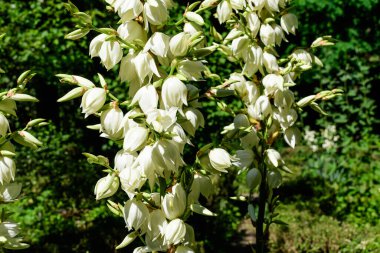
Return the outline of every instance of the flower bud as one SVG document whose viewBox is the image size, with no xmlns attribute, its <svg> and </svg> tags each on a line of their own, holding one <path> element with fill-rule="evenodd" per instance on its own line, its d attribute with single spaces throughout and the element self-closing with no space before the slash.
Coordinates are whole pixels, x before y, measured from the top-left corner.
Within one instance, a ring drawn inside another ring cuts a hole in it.
<svg viewBox="0 0 380 253">
<path fill-rule="evenodd" d="M 295 35 L 296 31 L 297 28 L 298 30 L 298 21 L 297 17 L 293 14 L 292 13 L 288 13 L 282 16 L 280 21 L 282 29 L 288 34 L 291 33 Z"/>
<path fill-rule="evenodd" d="M 141 228 L 143 229 L 145 226 L 147 222 L 149 215 L 149 211 L 145 204 L 140 201 L 137 201 L 136 199 L 132 199 L 127 201 L 124 207 L 123 213 L 124 215 L 124 219 L 126 223 L 126 225 L 129 230 L 133 229 L 137 230 Z"/>
<path fill-rule="evenodd" d="M 116 176 L 108 174 L 107 176 L 100 179 L 98 181 L 96 184 L 94 191 L 94 193 L 96 196 L 96 200 L 98 200 L 112 196 L 118 189 L 119 187 L 119 180 Z"/>
<path fill-rule="evenodd" d="M 187 20 L 194 22 L 199 25 L 202 26 L 204 25 L 204 21 L 202 17 L 198 14 L 194 12 L 189 11 L 184 14 L 184 15 Z"/>
<path fill-rule="evenodd" d="M 115 108 L 107 109 L 109 110 L 102 111 L 100 119 L 101 125 L 101 130 L 104 134 L 100 136 L 105 137 L 113 140 L 117 140 L 121 138 L 122 138 L 124 130 L 123 121 L 123 113 L 117 105 L 116 104 Z"/>
<path fill-rule="evenodd" d="M 246 176 L 246 182 L 250 190 L 254 190 L 258 185 L 260 185 L 262 178 L 260 171 L 256 168 L 252 168 L 254 169 L 249 170 Z"/>
<path fill-rule="evenodd" d="M 186 226 L 184 222 L 180 219 L 177 219 L 179 218 L 173 220 L 166 226 L 165 231 L 165 236 L 164 234 L 166 244 L 177 244 L 181 242 L 184 238 L 186 233 Z"/>
<path fill-rule="evenodd" d="M 232 165 L 230 156 L 228 152 L 221 148 L 214 148 L 209 152 L 209 156 L 210 162 L 213 168 L 221 172 L 225 172 L 226 173 L 229 171 L 225 170 L 230 167 Z"/>
<path fill-rule="evenodd" d="M 161 204 L 163 212 L 164 212 L 166 217 L 170 220 L 172 220 L 181 216 L 185 210 L 186 208 L 186 194 L 182 186 L 182 185 L 177 183 L 177 184 L 172 187 L 172 192 L 165 195 Z"/>
<path fill-rule="evenodd" d="M 85 113 L 85 117 L 87 117 L 92 114 L 93 114 L 102 108 L 106 100 L 106 93 L 105 89 L 95 87 L 97 88 L 93 88 L 86 91 L 82 98 L 82 102 L 80 107 L 82 108 L 82 113 Z"/>
<path fill-rule="evenodd" d="M 185 32 L 182 32 L 172 37 L 169 44 L 171 53 L 176 57 L 186 56 L 184 55 L 186 55 L 189 48 L 191 36 L 190 34 Z"/>
<path fill-rule="evenodd" d="M 161 94 L 164 107 L 167 109 L 174 107 L 182 109 L 183 104 L 187 105 L 187 89 L 185 84 L 180 80 L 177 77 L 171 76 L 164 81 L 162 88 Z"/>
<path fill-rule="evenodd" d="M 81 96 L 85 93 L 85 88 L 81 87 L 77 87 L 73 89 L 66 94 L 64 96 L 57 100 L 57 102 L 63 102 L 68 101 Z"/>
</svg>

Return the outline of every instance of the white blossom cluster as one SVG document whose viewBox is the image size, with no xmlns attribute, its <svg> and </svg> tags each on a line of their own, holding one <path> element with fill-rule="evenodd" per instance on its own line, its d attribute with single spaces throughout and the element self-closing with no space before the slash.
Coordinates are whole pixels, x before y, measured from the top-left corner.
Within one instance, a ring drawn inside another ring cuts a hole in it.
<svg viewBox="0 0 380 253">
<path fill-rule="evenodd" d="M 339 140 L 339 136 L 337 133 L 336 126 L 334 125 L 329 125 L 319 133 L 317 131 L 311 130 L 308 128 L 305 129 L 305 133 L 304 138 L 306 142 L 306 144 L 310 147 L 313 152 L 320 150 L 320 146 L 325 150 L 329 150 L 337 146 L 337 141 Z M 320 144 L 321 139 L 322 140 L 322 144 L 320 145 Z"/>
<path fill-rule="evenodd" d="M 288 0 L 207 0 L 189 5 L 173 30 L 168 26 L 169 12 L 174 3 L 170 0 L 106 0 L 109 10 L 113 10 L 120 17 L 117 29 L 93 27 L 91 16 L 79 11 L 72 3 L 65 4 L 69 11 L 79 19 L 78 29 L 67 35 L 67 39 L 80 39 L 92 30 L 100 33 L 90 42 L 90 57 L 98 57 L 108 71 L 119 65 L 119 79 L 122 87 L 129 87 L 124 94 L 112 94 L 103 76 L 99 75 L 100 87 L 84 77 L 62 74 L 58 75 L 61 80 L 78 86 L 57 101 L 61 102 L 82 96 L 81 108 L 86 118 L 90 115 L 99 116 L 100 123 L 89 128 L 100 130 L 100 135 L 120 144 L 121 150 L 115 155 L 113 168 L 107 158 L 86 153 L 89 162 L 104 166 L 108 174 L 99 180 L 95 187 L 96 200 L 112 197 L 121 188 L 129 198 L 122 205 L 108 200 L 109 209 L 124 218 L 129 233 L 117 248 L 125 247 L 138 237 L 145 242 L 145 246 L 137 247 L 133 252 L 194 252 L 194 229 L 185 221 L 192 212 L 208 215 L 214 215 L 199 203 L 199 195 L 207 197 L 212 193 L 212 184 L 208 175 L 224 173 L 233 165 L 246 169 L 251 168 L 247 173 L 247 183 L 252 189 L 260 184 L 263 170 L 269 187 L 276 188 L 282 183 L 279 169 L 287 169 L 279 152 L 270 146 L 282 133 L 286 142 L 294 148 L 300 137 L 300 130 L 295 126 L 298 116 L 297 111 L 307 105 L 323 113 L 316 101 L 333 97 L 341 91 L 324 91 L 319 94 L 309 96 L 297 102 L 290 87 L 295 85 L 300 73 L 311 68 L 313 63 L 321 65 L 310 49 L 296 49 L 287 59 L 280 59 L 276 49 L 291 34 L 295 34 L 298 24 L 296 16 L 286 9 Z M 235 115 L 234 121 L 223 130 L 228 139 L 239 138 L 242 147 L 232 157 L 224 148 L 207 145 L 197 152 L 194 164 L 185 163 L 183 156 L 186 145 L 191 145 L 197 130 L 206 124 L 198 101 L 200 97 L 221 97 L 235 93 L 244 103 L 244 109 Z M 212 53 L 217 49 L 226 54 L 227 58 L 242 65 L 242 71 L 231 75 L 225 83 L 202 94 L 196 86 L 197 81 L 218 76 L 211 73 L 202 57 Z M 215 6 L 219 23 L 226 23 L 231 29 L 224 41 L 212 26 L 211 32 L 222 40 L 222 44 L 209 44 L 202 30 L 205 22 L 200 13 Z M 332 44 L 329 37 L 322 37 L 314 42 L 311 48 Z M 265 163 L 268 169 L 258 169 L 259 162 Z"/>
<path fill-rule="evenodd" d="M 324 97 L 328 99 L 332 93 L 327 92 L 317 95 L 312 95 L 296 102 L 294 92 L 290 89 L 297 84 L 297 79 L 302 72 L 310 69 L 313 64 L 322 65 L 321 61 L 313 54 L 311 49 L 328 43 L 321 38 L 315 41 L 310 49 L 296 49 L 286 58 L 281 58 L 276 50 L 284 42 L 288 42 L 289 36 L 296 34 L 298 23 L 297 17 L 288 10 L 289 0 L 223 0 L 218 3 L 217 10 L 217 17 L 220 23 L 225 23 L 231 28 L 224 40 L 221 50 L 232 61 L 240 63 L 243 67 L 241 73 L 232 73 L 226 83 L 244 103 L 244 110 L 235 115 L 234 122 L 224 128 L 223 132 L 227 138 L 239 138 L 241 149 L 236 152 L 238 161 L 234 164 L 243 169 L 250 169 L 247 175 L 247 183 L 252 189 L 260 184 L 263 171 L 265 171 L 268 184 L 270 188 L 277 188 L 281 183 L 281 175 L 280 170 L 288 171 L 279 152 L 271 146 L 281 134 L 285 141 L 290 147 L 294 148 L 301 138 L 301 132 L 296 125 L 299 110 L 308 104 L 318 111 L 322 111 L 315 101 Z M 263 160 L 267 169 L 263 170 L 258 169 L 260 161 L 260 154 L 264 155 Z"/>
<path fill-rule="evenodd" d="M 78 86 L 57 101 L 61 102 L 82 96 L 81 108 L 86 117 L 92 115 L 99 116 L 100 124 L 90 127 L 97 129 L 101 132 L 100 136 L 113 140 L 123 147 L 115 156 L 114 166 L 110 167 L 107 159 L 101 156 L 86 154 L 90 162 L 100 164 L 107 168 L 108 174 L 96 183 L 95 192 L 97 200 L 112 197 L 120 188 L 129 196 L 123 205 L 109 201 L 109 206 L 112 211 L 124 217 L 127 229 L 131 231 L 117 248 L 125 247 L 137 237 L 143 238 L 145 245 L 134 249 L 134 252 L 146 252 L 167 251 L 180 253 L 185 252 L 194 252 L 194 229 L 185 221 L 192 212 L 208 215 L 214 214 L 201 205 L 198 200 L 201 194 L 207 198 L 212 192 L 212 183 L 207 174 L 225 172 L 232 164 L 232 158 L 223 148 L 206 148 L 198 153 L 195 163 L 202 164 L 201 169 L 184 162 L 183 153 L 186 145 L 192 145 L 191 140 L 197 130 L 205 124 L 204 116 L 199 108 L 199 89 L 193 84 L 204 79 L 208 70 L 200 56 L 214 52 L 216 46 L 208 46 L 203 34 L 204 19 L 197 13 L 191 11 L 192 7 L 187 8 L 180 26 L 183 30 L 173 35 L 165 34 L 165 25 L 169 17 L 168 13 L 173 4 L 172 0 L 150 0 L 146 1 L 134 0 L 107 0 L 108 5 L 120 16 L 120 24 L 117 29 L 103 28 L 92 28 L 101 33 L 90 42 L 90 57 L 99 57 L 101 62 L 108 71 L 119 64 L 119 78 L 121 83 L 126 82 L 128 90 L 121 101 L 109 91 L 104 78 L 99 74 L 101 87 L 97 87 L 93 82 L 83 77 L 61 74 L 61 82 L 68 82 Z M 68 10 L 77 11 L 71 4 Z M 77 39 L 74 35 L 67 38 Z"/>
<path fill-rule="evenodd" d="M 5 91 L 0 92 L 0 203 L 3 204 L 9 203 L 15 201 L 20 194 L 22 186 L 20 183 L 15 182 L 16 170 L 16 163 L 14 159 L 16 152 L 13 143 L 15 142 L 31 148 L 36 148 L 43 144 L 28 131 L 31 127 L 36 127 L 45 125 L 44 119 L 36 119 L 29 122 L 24 129 L 17 131 L 12 131 L 10 125 L 9 119 L 17 117 L 16 112 L 17 109 L 16 102 L 38 102 L 36 98 L 25 93 L 25 84 L 35 75 L 29 71 L 22 73 L 18 80 L 18 87 Z M 24 249 L 29 247 L 29 245 L 22 242 L 22 239 L 19 235 L 19 228 L 18 224 L 9 219 L 10 214 L 5 209 L 1 209 L 2 213 L 0 219 L 0 248 L 11 249 Z"/>
</svg>

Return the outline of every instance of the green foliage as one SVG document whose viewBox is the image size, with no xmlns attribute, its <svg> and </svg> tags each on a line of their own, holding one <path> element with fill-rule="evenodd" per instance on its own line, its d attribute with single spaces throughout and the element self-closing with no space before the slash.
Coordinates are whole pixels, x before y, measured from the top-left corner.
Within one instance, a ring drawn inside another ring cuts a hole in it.
<svg viewBox="0 0 380 253">
<path fill-rule="evenodd" d="M 340 222 L 333 218 L 319 213 L 313 213 L 303 209 L 296 205 L 291 205 L 287 206 L 282 206 L 279 210 L 281 214 L 280 217 L 290 225 L 288 226 L 273 226 L 270 243 L 271 252 L 277 253 L 304 252 L 328 252 L 332 253 L 337 252 L 377 252 L 380 246 L 379 228 L 375 226 L 359 226 L 355 224 L 344 222 Z"/>
</svg>

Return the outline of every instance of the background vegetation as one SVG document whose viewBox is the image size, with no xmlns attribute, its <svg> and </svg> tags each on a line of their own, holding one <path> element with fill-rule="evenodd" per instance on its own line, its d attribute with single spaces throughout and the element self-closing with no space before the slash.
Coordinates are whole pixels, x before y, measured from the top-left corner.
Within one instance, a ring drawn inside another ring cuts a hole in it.
<svg viewBox="0 0 380 253">
<path fill-rule="evenodd" d="M 345 95 L 323 106 L 334 108 L 334 113 L 320 119 L 311 111 L 304 112 L 304 123 L 315 136 L 295 150 L 282 149 L 288 164 L 294 171 L 294 175 L 287 179 L 279 191 L 282 202 L 282 220 L 289 222 L 289 226 L 273 226 L 271 237 L 271 248 L 273 252 L 377 252 L 380 248 L 379 224 L 380 210 L 380 166 L 379 109 L 376 105 L 377 98 L 376 87 L 379 81 L 380 50 L 380 20 L 378 16 L 380 9 L 379 0 L 294 0 L 294 11 L 299 16 L 300 26 L 298 34 L 289 39 L 294 43 L 305 46 L 321 35 L 331 34 L 340 41 L 337 45 L 320 51 L 319 55 L 325 66 L 302 77 L 301 94 L 307 94 L 325 89 L 340 88 L 345 90 Z M 67 87 L 61 85 L 53 75 L 60 73 L 73 73 L 91 78 L 98 72 L 104 74 L 113 86 L 119 85 L 112 71 L 106 72 L 100 65 L 98 59 L 91 60 L 88 56 L 88 47 L 91 37 L 75 42 L 64 40 L 64 35 L 73 29 L 73 22 L 59 0 L 0 1 L 0 33 L 8 33 L 0 46 L 1 65 L 7 73 L 0 76 L 0 85 L 7 86 L 14 82 L 20 73 L 30 68 L 38 73 L 31 85 L 41 101 L 34 107 L 24 107 L 18 118 L 24 123 L 37 115 L 51 120 L 50 125 L 37 135 L 46 145 L 35 152 L 20 148 L 17 160 L 19 179 L 23 184 L 23 197 L 12 207 L 15 212 L 14 219 L 22 224 L 27 241 L 33 246 L 27 252 L 112 252 L 115 245 L 125 236 L 123 222 L 114 216 L 106 209 L 103 201 L 95 201 L 92 190 L 101 172 L 87 164 L 81 153 L 85 151 L 106 154 L 115 152 L 115 147 L 109 146 L 106 139 L 99 141 L 98 134 L 85 128 L 92 120 L 83 121 L 79 108 L 79 101 L 57 105 L 56 100 L 67 91 Z M 228 198 L 244 192 L 243 180 L 232 173 L 219 181 L 218 195 L 208 201 L 210 208 L 218 212 L 218 217 L 209 219 L 197 216 L 192 217 L 197 231 L 204 231 L 197 235 L 201 252 L 251 252 L 248 243 L 254 238 L 253 229 L 245 220 L 246 205 Z M 80 0 L 74 2 L 81 10 L 89 11 L 95 20 L 104 27 L 113 24 L 113 13 L 104 13 L 104 1 Z M 214 103 L 207 102 L 207 126 L 204 133 L 215 132 L 226 115 L 219 112 Z M 209 58 L 209 64 L 217 66 L 212 70 L 222 75 L 234 67 L 215 55 Z M 207 136 L 201 133 L 203 143 L 218 142 L 218 135 Z M 334 145 L 326 149 L 327 140 L 332 140 Z M 215 19 L 210 16 L 210 20 L 222 32 Z M 283 48 L 285 53 L 290 48 Z"/>
</svg>

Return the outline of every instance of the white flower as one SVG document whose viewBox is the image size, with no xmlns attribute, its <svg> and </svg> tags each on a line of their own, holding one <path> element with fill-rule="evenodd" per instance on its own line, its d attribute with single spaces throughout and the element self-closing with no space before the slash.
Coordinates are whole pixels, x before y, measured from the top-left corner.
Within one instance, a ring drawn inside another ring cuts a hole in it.
<svg viewBox="0 0 380 253">
<path fill-rule="evenodd" d="M 134 196 L 137 188 L 138 191 L 144 184 L 146 180 L 144 176 L 141 168 L 133 165 L 129 167 L 125 167 L 119 174 L 120 181 L 121 185 L 121 188 L 126 192 L 131 200 Z"/>
<path fill-rule="evenodd" d="M 280 172 L 276 169 L 274 170 L 273 170 L 268 171 L 267 175 L 268 185 L 270 188 L 277 188 L 281 185 L 282 181 L 282 177 Z"/>
<path fill-rule="evenodd" d="M 231 6 L 234 10 L 243 10 L 243 9 L 246 5 L 245 0 L 230 0 Z"/>
<path fill-rule="evenodd" d="M 287 128 L 284 132 L 284 138 L 287 143 L 290 147 L 295 148 L 295 145 L 299 143 L 301 138 L 301 134 L 300 130 L 296 127 L 289 127 L 291 128 Z"/>
<path fill-rule="evenodd" d="M 154 73 L 157 77 L 160 77 L 156 64 L 152 56 L 147 52 L 140 52 L 132 61 L 136 71 L 137 75 L 139 78 L 140 83 L 143 83 L 145 78 L 148 77 L 149 81 L 152 77 Z"/>
<path fill-rule="evenodd" d="M 94 191 L 94 193 L 96 196 L 96 200 L 97 200 L 109 197 L 111 196 L 118 190 L 119 186 L 119 181 L 118 177 L 108 174 L 107 176 L 100 179 L 98 181 L 96 184 Z"/>
<path fill-rule="evenodd" d="M 155 109 L 148 112 L 147 115 L 146 122 L 151 125 L 152 125 L 155 131 L 161 133 L 168 130 L 176 121 L 176 114 L 177 110 L 174 108 L 170 108 L 169 110 Z"/>
<path fill-rule="evenodd" d="M 279 68 L 276 57 L 270 53 L 264 52 L 263 55 L 263 63 L 268 73 L 273 73 L 279 71 Z"/>
<path fill-rule="evenodd" d="M 184 222 L 180 219 L 174 219 L 166 226 L 165 231 L 165 236 L 164 234 L 166 244 L 177 244 L 181 242 L 184 238 L 186 233 L 186 226 Z"/>
<path fill-rule="evenodd" d="M 265 87 L 264 91 L 265 95 L 270 96 L 274 94 L 277 90 L 282 90 L 284 89 L 283 84 L 284 86 L 284 79 L 281 75 L 273 74 L 269 74 L 265 76 L 262 81 L 264 87 Z"/>
<path fill-rule="evenodd" d="M 309 66 L 311 66 L 313 62 L 313 59 L 310 53 L 307 51 L 303 49 L 297 49 L 292 53 L 292 57 L 296 59 L 297 61 L 301 62 L 306 65 Z"/>
<path fill-rule="evenodd" d="M 260 24 L 261 24 L 260 20 L 256 12 L 249 12 L 246 17 L 248 27 L 251 31 L 251 34 L 254 39 L 257 35 L 260 28 Z"/>
<path fill-rule="evenodd" d="M 119 43 L 115 41 L 105 41 L 101 46 L 98 57 L 99 56 L 100 57 L 102 64 L 107 68 L 105 69 L 109 70 L 114 67 L 117 63 L 119 63 L 123 56 L 123 52 L 121 48 Z"/>
<path fill-rule="evenodd" d="M 172 187 L 172 192 L 166 193 L 161 203 L 161 207 L 167 219 L 172 220 L 181 216 L 184 212 L 186 208 L 186 194 L 183 188 L 180 183 L 179 185 L 178 183 Z"/>
<path fill-rule="evenodd" d="M 114 8 L 118 13 L 122 20 L 124 22 L 135 19 L 137 17 L 138 17 L 143 10 L 143 5 L 141 1 L 139 0 L 127 0 L 129 1 L 121 0 L 116 0 L 114 4 Z"/>
<path fill-rule="evenodd" d="M 126 168 L 128 168 L 132 166 L 137 157 L 137 153 L 135 152 L 130 153 L 122 149 L 116 153 L 114 160 L 114 168 L 120 172 Z"/>
<path fill-rule="evenodd" d="M 240 58 L 241 57 L 247 54 L 247 51 L 249 48 L 250 39 L 245 35 L 232 40 L 231 48 L 235 56 Z"/>
<path fill-rule="evenodd" d="M 279 122 L 282 129 L 286 129 L 292 126 L 296 121 L 298 117 L 298 116 L 297 112 L 293 109 L 289 109 L 285 108 L 283 109 L 275 110 L 273 114 L 274 119 L 278 121 Z"/>
<path fill-rule="evenodd" d="M 123 149 L 126 151 L 130 152 L 134 152 L 139 150 L 144 146 L 146 141 L 147 141 L 149 134 L 149 129 L 148 129 L 144 127 L 136 126 L 138 127 L 133 127 L 126 130 L 123 145 Z"/>
<path fill-rule="evenodd" d="M 108 138 L 115 140 L 122 138 L 123 136 L 124 129 L 123 124 L 123 113 L 117 105 L 115 105 L 115 108 L 107 109 L 109 110 L 102 111 L 100 119 L 101 125 L 101 130 L 104 134 L 100 135 Z"/>
<path fill-rule="evenodd" d="M 12 201 L 18 197 L 21 191 L 22 185 L 18 183 L 12 183 L 8 184 L 0 184 L 0 201 L 3 202 L 8 202 Z"/>
<path fill-rule="evenodd" d="M 85 117 L 87 117 L 92 114 L 93 114 L 102 108 L 105 103 L 106 99 L 106 93 L 105 89 L 96 87 L 97 88 L 92 88 L 86 91 L 82 98 L 81 106 L 80 106 L 82 109 L 82 113 L 85 113 Z"/>
<path fill-rule="evenodd" d="M 133 98 L 131 105 L 133 105 L 138 102 L 139 105 L 142 111 L 146 114 L 153 110 L 157 108 L 158 103 L 159 99 L 157 92 L 154 86 L 149 84 L 144 86 L 139 89 Z"/>
<path fill-rule="evenodd" d="M 189 60 L 185 59 L 187 60 L 183 60 L 178 64 L 177 68 L 178 72 L 187 78 L 187 80 L 191 80 L 196 81 L 202 78 L 202 72 L 206 70 L 206 68 L 202 62 L 200 61 L 193 61 Z"/>
<path fill-rule="evenodd" d="M 298 21 L 297 17 L 293 14 L 292 13 L 288 13 L 282 16 L 280 21 L 282 29 L 288 34 L 290 33 L 294 34 L 296 33 L 296 29 L 298 29 Z"/>
<path fill-rule="evenodd" d="M 275 31 L 270 24 L 262 24 L 260 30 L 260 38 L 261 40 L 264 44 L 266 46 L 270 45 L 275 44 L 275 35 L 276 37 Z"/>
<path fill-rule="evenodd" d="M 146 225 L 149 215 L 149 211 L 145 204 L 140 201 L 134 200 L 136 199 L 131 199 L 126 202 L 123 213 L 124 215 L 124 219 L 129 230 L 133 229 L 137 230 L 141 228 Z"/>
<path fill-rule="evenodd" d="M 9 123 L 7 119 L 4 115 L 4 114 L 0 112 L 0 134 L 1 136 L 5 136 L 6 135 L 8 131 L 10 131 Z"/>
<path fill-rule="evenodd" d="M 143 14 L 144 12 L 144 17 L 145 29 L 148 30 L 148 23 L 152 24 L 153 25 L 161 25 L 165 23 L 168 17 L 168 12 L 167 7 L 162 0 L 147 0 L 144 5 L 144 9 Z"/>
<path fill-rule="evenodd" d="M 170 39 L 170 41 L 169 45 L 171 53 L 176 57 L 186 56 L 184 55 L 186 55 L 190 45 L 190 42 L 191 34 L 184 32 L 180 32 L 182 33 L 177 34 Z"/>
<path fill-rule="evenodd" d="M 266 152 L 267 163 L 272 166 L 277 167 L 284 164 L 284 162 L 281 157 L 280 153 L 274 149 L 267 149 Z"/>
<path fill-rule="evenodd" d="M 133 42 L 136 40 L 140 40 L 145 43 L 147 39 L 147 35 L 143 28 L 138 22 L 134 21 L 128 21 L 124 23 L 123 23 L 118 27 L 117 31 L 120 37 L 124 40 L 129 42 Z"/>
<path fill-rule="evenodd" d="M 167 109 L 174 107 L 182 109 L 183 104 L 187 105 L 187 90 L 186 86 L 181 80 L 176 77 L 172 76 L 169 76 L 164 82 L 162 86 L 162 89 L 161 94 L 164 107 Z"/>
<path fill-rule="evenodd" d="M 14 180 L 16 170 L 16 166 L 14 160 L 6 156 L 1 156 L 0 154 L 0 184 L 9 183 L 13 180 Z"/>
<path fill-rule="evenodd" d="M 148 227 L 147 234 L 154 240 L 161 236 L 163 236 L 165 232 L 165 229 L 168 223 L 162 210 L 158 209 L 157 209 L 153 211 L 152 211 L 149 216 Z"/>
<path fill-rule="evenodd" d="M 101 34 L 97 36 L 91 41 L 89 48 L 90 48 L 89 52 L 91 56 L 91 58 L 99 56 L 99 52 L 101 48 L 102 45 L 107 37 L 107 35 L 105 34 Z"/>
<path fill-rule="evenodd" d="M 276 24 L 273 28 L 274 28 L 275 34 L 275 41 L 276 45 L 280 46 L 282 41 L 282 40 L 287 41 L 282 29 L 281 26 L 280 26 Z"/>
<path fill-rule="evenodd" d="M 290 108 L 294 102 L 294 95 L 292 91 L 288 89 L 282 91 L 281 90 L 277 90 L 275 93 L 274 100 L 274 105 L 279 108 L 287 109 L 291 109 Z"/>
<path fill-rule="evenodd" d="M 209 155 L 210 162 L 213 168 L 221 172 L 228 172 L 226 169 L 230 167 L 231 167 L 232 163 L 231 162 L 231 158 L 228 152 L 221 148 L 215 148 L 210 151 L 208 157 Z"/>
<path fill-rule="evenodd" d="M 217 9 L 217 14 L 220 25 L 221 24 L 227 21 L 230 17 L 232 13 L 232 7 L 228 0 L 224 0 L 218 4 Z"/>
<path fill-rule="evenodd" d="M 129 53 L 126 57 L 123 57 L 121 61 L 119 73 L 119 77 L 122 83 L 123 82 L 128 81 L 130 85 L 129 90 L 129 95 L 132 96 L 134 95 L 140 86 L 140 79 L 137 72 L 133 61 L 136 56 L 137 55 L 131 49 Z"/>
<path fill-rule="evenodd" d="M 155 32 L 149 39 L 144 48 L 144 52 L 146 52 L 149 50 L 154 54 L 161 57 L 167 57 L 168 51 L 169 51 L 169 47 L 170 37 L 160 32 Z"/>
<path fill-rule="evenodd" d="M 204 127 L 205 122 L 204 119 L 203 114 L 197 109 L 191 107 L 184 110 L 185 118 L 188 120 L 184 122 L 181 125 L 184 129 L 187 132 L 192 136 L 196 135 L 195 134 L 195 131 L 200 127 Z"/>
<path fill-rule="evenodd" d="M 245 62 L 245 64 L 243 68 L 243 73 L 244 73 L 250 76 L 254 74 L 259 70 L 262 74 L 264 73 L 262 65 L 263 65 L 263 52 L 260 46 L 254 45 L 252 45 L 249 50 L 248 50 L 246 55 L 242 55 Z"/>
<path fill-rule="evenodd" d="M 254 105 L 249 105 L 248 108 L 248 114 L 253 118 L 258 120 L 262 120 L 265 117 L 272 113 L 272 110 L 270 102 L 268 97 L 264 95 L 261 95 L 256 101 Z"/>
<path fill-rule="evenodd" d="M 279 0 L 266 0 L 265 4 L 266 8 L 270 11 L 274 11 L 279 12 Z"/>
</svg>

